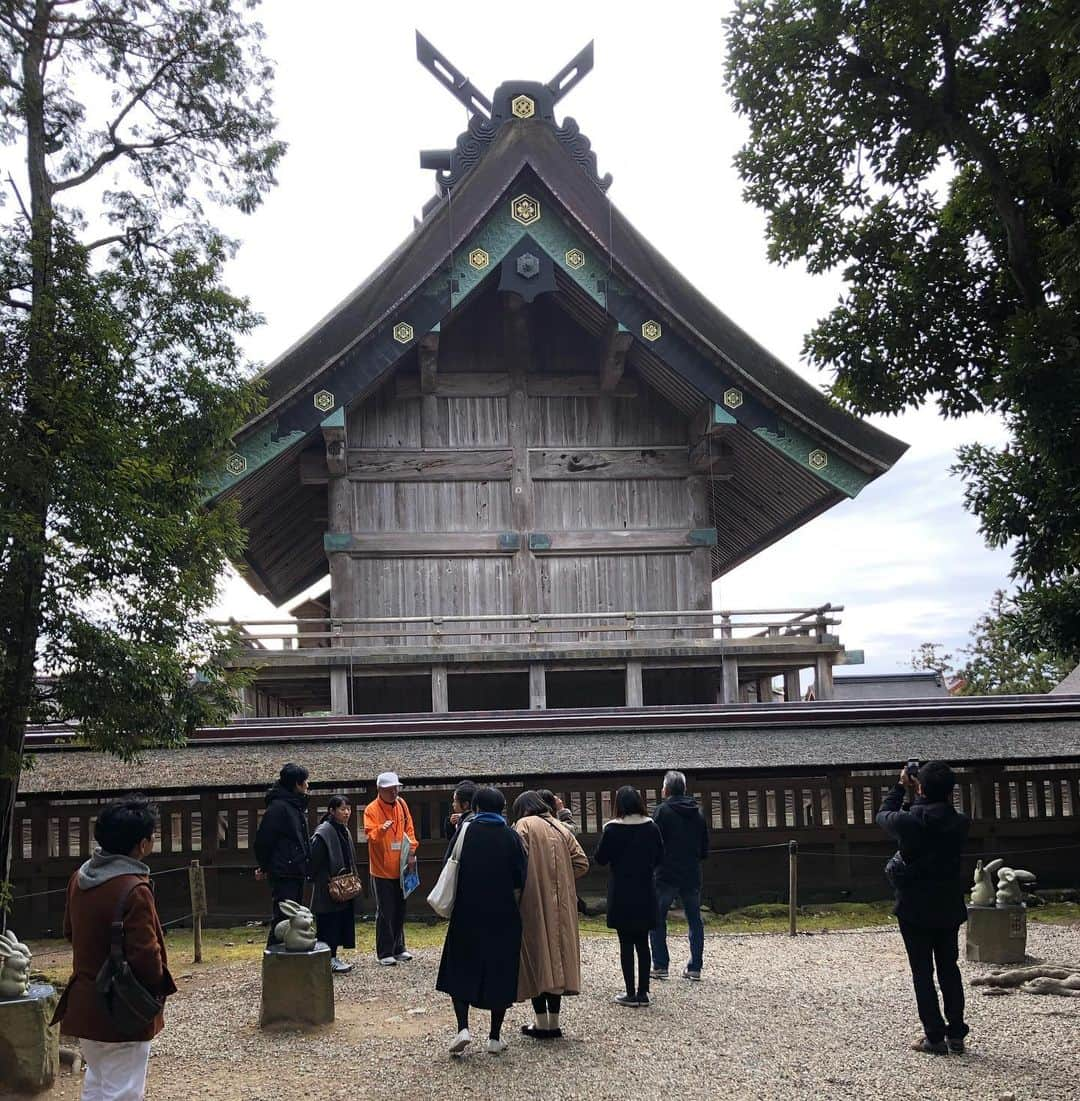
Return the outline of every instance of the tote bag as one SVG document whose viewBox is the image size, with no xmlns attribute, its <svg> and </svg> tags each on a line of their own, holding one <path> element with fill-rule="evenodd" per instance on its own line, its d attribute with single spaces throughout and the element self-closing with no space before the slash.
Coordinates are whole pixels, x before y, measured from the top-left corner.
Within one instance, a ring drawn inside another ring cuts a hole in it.
<svg viewBox="0 0 1080 1101">
<path fill-rule="evenodd" d="M 437 914 L 445 919 L 450 917 L 455 903 L 459 868 L 459 859 L 464 836 L 469 824 L 466 822 L 461 828 L 456 839 L 451 854 L 443 868 L 435 885 L 427 898 L 428 903 Z"/>
</svg>

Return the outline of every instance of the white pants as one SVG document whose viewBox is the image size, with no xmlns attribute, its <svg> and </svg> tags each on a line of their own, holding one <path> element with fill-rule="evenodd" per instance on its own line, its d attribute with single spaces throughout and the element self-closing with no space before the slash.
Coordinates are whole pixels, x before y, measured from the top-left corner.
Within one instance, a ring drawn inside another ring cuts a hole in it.
<svg viewBox="0 0 1080 1101">
<path fill-rule="evenodd" d="M 80 1101 L 143 1101 L 145 1093 L 150 1041 L 138 1041 L 111 1043 L 95 1041 L 83 1038 L 79 1043 L 82 1056 L 86 1064 L 86 1069 Z"/>
</svg>

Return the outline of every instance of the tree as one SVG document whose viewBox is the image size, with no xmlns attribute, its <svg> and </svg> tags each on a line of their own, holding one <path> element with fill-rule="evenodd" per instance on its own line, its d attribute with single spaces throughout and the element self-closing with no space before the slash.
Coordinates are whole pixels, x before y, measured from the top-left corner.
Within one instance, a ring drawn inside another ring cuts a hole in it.
<svg viewBox="0 0 1080 1101">
<path fill-rule="evenodd" d="M 968 658 L 958 674 L 964 680 L 963 695 L 1047 693 L 1071 671 L 1072 663 L 1044 651 L 1031 651 L 1023 641 L 1017 642 L 1017 608 L 1001 589 L 994 593 L 989 610 L 980 617 L 970 632 L 971 644 L 960 651 Z"/>
<path fill-rule="evenodd" d="M 257 407 L 237 340 L 258 322 L 248 303 L 225 290 L 221 271 L 233 245 L 209 224 L 202 206 L 208 201 L 254 210 L 269 187 L 284 145 L 275 140 L 269 88 L 273 71 L 260 52 L 262 32 L 240 0 L 0 0 L 0 139 L 25 153 L 26 178 L 9 182 L 8 216 L 0 227 L 0 728 L 0 876 L 7 888 L 13 814 L 27 723 L 41 717 L 76 720 L 86 741 L 123 755 L 181 738 L 197 723 L 222 715 L 232 686 L 220 662 L 228 640 L 199 622 L 213 597 L 223 560 L 240 552 L 243 539 L 233 509 L 203 507 L 205 477 L 219 467 L 231 435 Z"/>
<path fill-rule="evenodd" d="M 934 400 L 945 417 L 981 410 L 1000 414 L 1011 438 L 1000 450 L 976 443 L 960 449 L 956 469 L 964 477 L 966 506 L 978 517 L 987 543 L 1013 548 L 1017 634 L 1033 653 L 1044 648 L 1075 660 L 1080 654 L 1080 29 L 1080 8 L 1063 0 L 739 0 L 728 22 L 727 87 L 750 124 L 750 138 L 736 159 L 749 199 L 767 212 L 770 259 L 783 263 L 802 258 L 812 273 L 841 268 L 847 287 L 837 307 L 807 336 L 803 350 L 811 362 L 834 371 L 831 395 L 858 413 L 893 413 Z"/>
<path fill-rule="evenodd" d="M 1045 651 L 1032 651 L 1017 626 L 1021 618 L 1015 602 L 1000 589 L 994 593 L 989 610 L 980 617 L 970 632 L 971 645 L 958 649 L 958 655 L 967 659 L 957 667 L 953 654 L 944 652 L 942 644 L 924 642 L 912 653 L 911 667 L 916 670 L 932 670 L 940 673 L 947 683 L 955 678 L 960 695 L 980 695 L 1046 693 L 1058 684 L 1072 668 L 1072 664 Z"/>
</svg>

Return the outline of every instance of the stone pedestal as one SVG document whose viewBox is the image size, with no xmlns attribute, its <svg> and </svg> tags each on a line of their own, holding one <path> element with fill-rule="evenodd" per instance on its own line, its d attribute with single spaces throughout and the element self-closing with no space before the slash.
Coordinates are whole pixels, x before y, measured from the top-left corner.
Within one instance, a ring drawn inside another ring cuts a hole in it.
<svg viewBox="0 0 1080 1101">
<path fill-rule="evenodd" d="M 262 993 L 260 1027 L 309 1027 L 332 1023 L 335 1017 L 334 994 L 330 965 L 331 953 L 326 943 L 318 942 L 312 952 L 289 952 L 281 944 L 264 949 L 262 968 Z"/>
<path fill-rule="evenodd" d="M 966 934 L 966 958 L 971 961 L 1000 964 L 1024 962 L 1026 955 L 1026 906 L 1022 904 L 1018 906 L 1000 907 L 967 906 L 968 918 Z"/>
<path fill-rule="evenodd" d="M 8 1089 L 30 1093 L 44 1090 L 52 1084 L 58 1072 L 59 1060 L 59 1028 L 49 1026 L 58 998 L 52 985 L 32 984 L 27 995 L 21 998 L 0 1000 L 0 1094 Z"/>
</svg>

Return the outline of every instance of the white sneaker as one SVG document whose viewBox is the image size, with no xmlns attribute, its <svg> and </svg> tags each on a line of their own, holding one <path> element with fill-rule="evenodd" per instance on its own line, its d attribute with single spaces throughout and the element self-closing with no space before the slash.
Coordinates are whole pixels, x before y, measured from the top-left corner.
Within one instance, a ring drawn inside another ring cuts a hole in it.
<svg viewBox="0 0 1080 1101">
<path fill-rule="evenodd" d="M 507 1041 L 500 1039 L 489 1039 L 487 1043 L 487 1052 L 492 1055 L 497 1055 L 503 1052 L 507 1049 L 508 1045 Z"/>
<path fill-rule="evenodd" d="M 352 965 L 334 956 L 331 960 L 331 968 L 332 972 L 342 974 L 351 972 L 352 968 Z"/>
<path fill-rule="evenodd" d="M 395 960 L 399 962 L 406 962 L 411 961 L 414 957 L 409 951 L 404 951 L 394 956 Z"/>
<path fill-rule="evenodd" d="M 451 1043 L 449 1047 L 449 1051 L 451 1055 L 461 1055 L 464 1051 L 471 1041 L 471 1035 L 468 1029 L 462 1029 Z"/>
<path fill-rule="evenodd" d="M 394 957 L 391 956 L 378 959 L 378 964 L 382 966 L 396 966 L 398 960 Z"/>
</svg>

